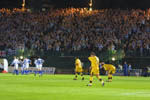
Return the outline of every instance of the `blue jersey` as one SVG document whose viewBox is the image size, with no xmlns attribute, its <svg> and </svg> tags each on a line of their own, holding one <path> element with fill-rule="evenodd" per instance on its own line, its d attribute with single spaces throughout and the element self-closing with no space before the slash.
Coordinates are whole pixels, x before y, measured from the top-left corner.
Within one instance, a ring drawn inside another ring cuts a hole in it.
<svg viewBox="0 0 150 100">
<path fill-rule="evenodd" d="M 27 58 L 25 59 L 24 59 L 23 63 L 25 67 L 29 67 L 29 65 L 31 62 L 31 60 Z"/>
<path fill-rule="evenodd" d="M 18 66 L 18 64 L 21 62 L 17 59 L 14 59 L 12 63 L 11 64 L 11 65 Z"/>
<path fill-rule="evenodd" d="M 36 65 L 42 65 L 44 62 L 44 60 L 40 58 L 38 58 L 36 63 L 38 64 Z"/>
<path fill-rule="evenodd" d="M 29 59 L 24 59 L 24 64 L 30 64 L 31 62 L 31 60 Z"/>
<path fill-rule="evenodd" d="M 20 64 L 23 69 L 25 66 L 24 61 L 20 61 Z"/>
<path fill-rule="evenodd" d="M 38 64 L 38 62 L 37 58 L 34 62 L 34 63 L 37 67 Z"/>
<path fill-rule="evenodd" d="M 10 64 L 15 66 L 13 67 L 18 70 L 18 67 L 20 66 L 18 66 L 20 62 L 18 59 L 14 59 L 12 63 Z"/>
</svg>

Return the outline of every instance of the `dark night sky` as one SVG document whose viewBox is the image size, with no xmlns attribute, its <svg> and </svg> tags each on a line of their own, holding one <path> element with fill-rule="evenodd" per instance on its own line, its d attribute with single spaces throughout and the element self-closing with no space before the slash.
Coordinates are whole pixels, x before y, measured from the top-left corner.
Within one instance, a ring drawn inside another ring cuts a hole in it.
<svg viewBox="0 0 150 100">
<path fill-rule="evenodd" d="M 150 8 L 150 0 L 93 0 L 94 9 L 95 8 Z M 39 7 L 43 4 L 48 2 L 44 2 L 46 1 L 50 1 L 51 4 L 56 7 L 59 8 L 72 7 L 70 6 L 77 7 L 84 7 L 88 6 L 88 4 L 89 0 L 26 0 L 27 6 L 30 7 L 40 6 Z M 6 8 L 21 7 L 22 1 L 23 0 L 0 0 L 1 1 L 0 4 L 0 8 Z"/>
</svg>

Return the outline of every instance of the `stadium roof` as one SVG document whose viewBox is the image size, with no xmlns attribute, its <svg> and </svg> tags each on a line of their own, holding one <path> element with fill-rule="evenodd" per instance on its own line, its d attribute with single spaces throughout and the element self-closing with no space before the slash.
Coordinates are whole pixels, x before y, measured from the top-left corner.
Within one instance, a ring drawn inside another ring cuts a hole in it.
<svg viewBox="0 0 150 100">
<path fill-rule="evenodd" d="M 97 9 L 100 8 L 150 8 L 150 0 L 93 0 L 93 7 Z M 26 6 L 30 8 L 32 7 L 33 8 L 39 8 L 46 4 L 47 5 L 51 5 L 55 7 L 55 8 L 59 8 L 74 7 L 87 7 L 90 0 L 26 0 Z M 1 0 L 0 4 L 0 8 L 17 8 L 21 7 L 22 1 L 23 0 Z"/>
</svg>

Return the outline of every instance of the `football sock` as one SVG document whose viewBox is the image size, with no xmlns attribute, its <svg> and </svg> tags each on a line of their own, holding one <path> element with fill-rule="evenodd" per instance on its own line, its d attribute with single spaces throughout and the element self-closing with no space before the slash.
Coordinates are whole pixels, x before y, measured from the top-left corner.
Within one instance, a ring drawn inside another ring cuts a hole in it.
<svg viewBox="0 0 150 100">
<path fill-rule="evenodd" d="M 112 80 L 112 74 L 108 74 L 108 82 L 111 82 Z"/>
<path fill-rule="evenodd" d="M 84 79 L 83 73 L 80 73 L 80 74 L 82 78 L 83 81 Z"/>
<path fill-rule="evenodd" d="M 34 71 L 36 76 L 37 72 L 37 71 Z"/>
<path fill-rule="evenodd" d="M 108 77 L 112 77 L 111 73 L 110 75 L 109 73 Z"/>
<path fill-rule="evenodd" d="M 112 77 L 108 77 L 108 81 L 112 82 L 110 81 L 112 81 Z"/>
<path fill-rule="evenodd" d="M 90 76 L 90 82 L 88 83 L 92 84 L 93 80 L 93 77 Z"/>
<path fill-rule="evenodd" d="M 75 79 L 77 79 L 77 74 L 78 76 L 77 72 L 75 75 Z"/>
<path fill-rule="evenodd" d="M 27 70 L 27 75 L 30 71 L 31 70 Z"/>
<path fill-rule="evenodd" d="M 15 71 L 14 69 L 13 74 L 16 74 L 16 70 Z"/>
<path fill-rule="evenodd" d="M 21 70 L 21 74 L 23 75 L 24 74 L 24 70 Z"/>
<path fill-rule="evenodd" d="M 112 75 L 110 73 L 108 76 L 108 80 L 112 80 Z"/>
<path fill-rule="evenodd" d="M 108 77 L 108 80 L 111 80 L 112 78 L 113 77 Z"/>
<path fill-rule="evenodd" d="M 42 75 L 42 71 L 39 71 L 39 74 Z"/>
<path fill-rule="evenodd" d="M 28 74 L 29 72 L 29 70 L 25 70 L 25 73 Z"/>
<path fill-rule="evenodd" d="M 99 76 L 97 77 L 99 81 L 102 81 L 102 78 Z"/>
<path fill-rule="evenodd" d="M 17 69 L 16 71 L 16 75 L 19 75 L 19 71 Z"/>
<path fill-rule="evenodd" d="M 27 74 L 27 70 L 25 70 L 24 73 Z"/>
</svg>

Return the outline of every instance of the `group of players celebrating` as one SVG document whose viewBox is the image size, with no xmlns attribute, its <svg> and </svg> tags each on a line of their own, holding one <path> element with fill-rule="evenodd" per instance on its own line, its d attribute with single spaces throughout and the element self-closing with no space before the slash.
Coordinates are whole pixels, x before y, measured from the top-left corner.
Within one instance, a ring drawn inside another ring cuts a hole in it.
<svg viewBox="0 0 150 100">
<path fill-rule="evenodd" d="M 14 74 L 18 75 L 19 73 L 19 69 L 18 71 L 19 64 L 21 67 L 21 72 L 22 76 L 24 74 L 29 74 L 29 67 L 31 63 L 31 60 L 27 58 L 22 59 L 24 58 L 19 59 L 15 56 L 14 55 L 14 59 L 11 64 L 12 66 L 13 64 L 14 68 L 13 74 Z M 36 59 L 35 57 L 34 63 L 36 67 L 35 68 L 34 73 L 35 77 L 39 72 L 39 76 L 42 76 L 42 66 L 44 62 L 44 60 L 39 57 L 37 57 Z"/>
<path fill-rule="evenodd" d="M 104 68 L 104 69 L 107 73 L 108 74 L 108 78 L 107 82 L 112 82 L 112 75 L 115 73 L 116 69 L 114 65 L 110 64 L 106 64 L 103 62 L 101 62 L 100 64 L 99 59 L 94 52 L 91 52 L 90 57 L 88 57 L 88 59 L 91 63 L 91 65 L 89 69 L 90 69 L 90 80 L 88 85 L 86 86 L 92 86 L 93 78 L 94 74 L 101 83 L 103 87 L 104 86 L 104 82 L 102 78 L 101 79 L 99 72 L 100 74 L 99 70 L 100 68 Z M 75 76 L 74 80 L 77 80 L 77 76 L 79 72 L 82 78 L 83 81 L 84 79 L 83 72 L 83 68 L 80 60 L 77 56 L 75 62 Z"/>
</svg>

